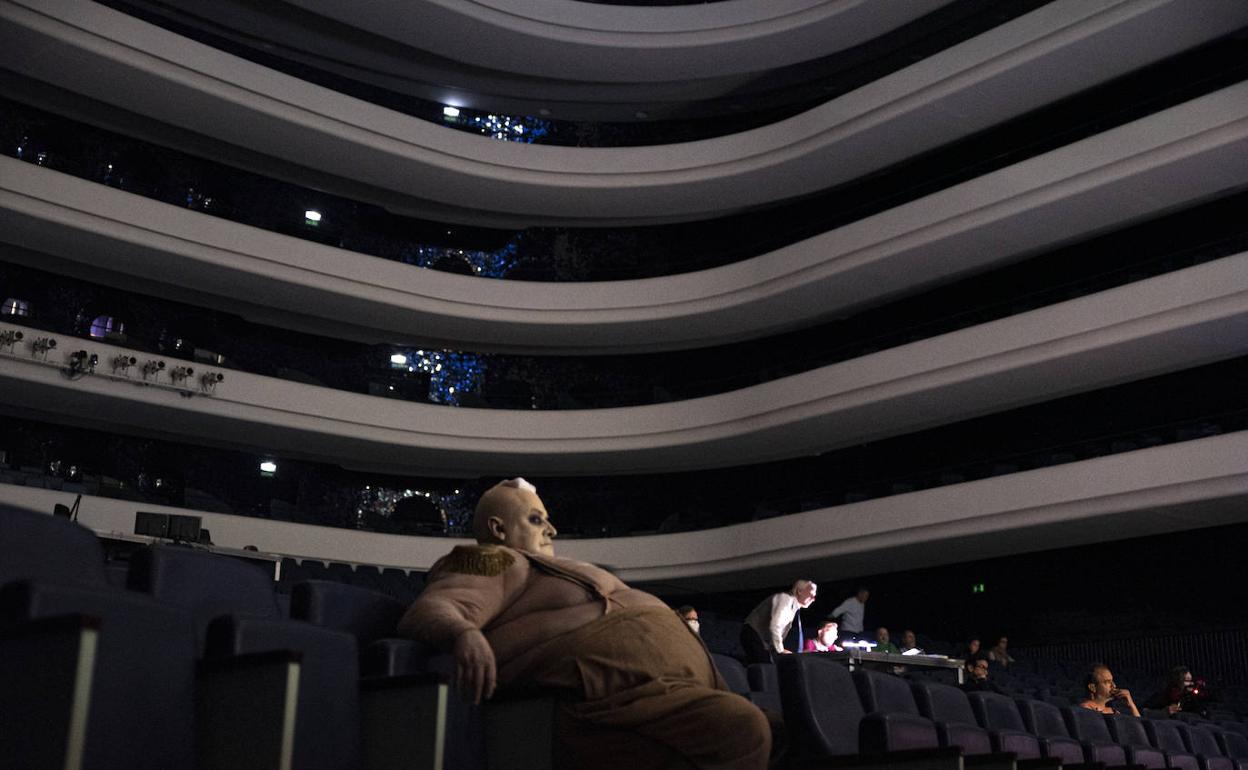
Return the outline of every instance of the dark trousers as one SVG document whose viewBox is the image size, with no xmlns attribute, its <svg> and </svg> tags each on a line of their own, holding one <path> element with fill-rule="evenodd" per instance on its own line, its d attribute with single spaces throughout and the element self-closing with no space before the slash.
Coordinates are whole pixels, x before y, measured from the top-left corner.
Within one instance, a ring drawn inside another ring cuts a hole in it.
<svg viewBox="0 0 1248 770">
<path fill-rule="evenodd" d="M 753 627 L 747 624 L 742 627 L 740 638 L 741 644 L 745 652 L 747 664 L 756 663 L 774 663 L 772 652 Z"/>
</svg>

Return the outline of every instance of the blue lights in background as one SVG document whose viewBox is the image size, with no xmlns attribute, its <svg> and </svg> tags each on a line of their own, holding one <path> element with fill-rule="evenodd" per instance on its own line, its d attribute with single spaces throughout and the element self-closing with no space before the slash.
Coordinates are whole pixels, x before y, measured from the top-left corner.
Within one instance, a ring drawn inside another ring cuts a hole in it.
<svg viewBox="0 0 1248 770">
<path fill-rule="evenodd" d="M 470 394 L 479 395 L 484 379 L 486 367 L 481 354 L 441 350 L 423 350 L 403 349 L 391 354 L 390 364 L 394 369 L 405 368 L 410 372 L 420 371 L 430 374 L 429 397 L 431 403 L 457 406 L 462 404 L 462 400 Z"/>
</svg>

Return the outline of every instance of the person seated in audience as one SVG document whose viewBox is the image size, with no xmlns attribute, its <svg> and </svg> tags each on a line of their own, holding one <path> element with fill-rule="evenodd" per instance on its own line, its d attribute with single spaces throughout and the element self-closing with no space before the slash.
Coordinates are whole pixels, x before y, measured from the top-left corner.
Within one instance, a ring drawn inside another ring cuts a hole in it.
<svg viewBox="0 0 1248 770">
<path fill-rule="evenodd" d="M 1001 694 L 1006 694 L 1001 688 L 989 680 L 989 662 L 985 656 L 979 656 L 967 660 L 965 664 L 966 672 L 966 679 L 962 686 L 963 690 L 969 692 L 991 692 Z"/>
<path fill-rule="evenodd" d="M 808 607 L 813 603 L 817 594 L 817 585 L 811 580 L 797 580 L 788 592 L 777 593 L 759 603 L 747 617 L 741 631 L 740 640 L 749 663 L 774 662 L 774 655 L 791 653 L 784 646 L 783 641 L 795 623 L 800 624 L 799 614 L 801 609 Z"/>
<path fill-rule="evenodd" d="M 969 661 L 980 655 L 981 651 L 981 644 L 980 639 L 976 637 L 972 637 L 968 641 L 964 648 L 960 652 L 958 656 L 967 661 Z"/>
<path fill-rule="evenodd" d="M 923 650 L 918 647 L 916 633 L 912 630 L 907 629 L 903 631 L 902 642 L 900 649 L 903 654 L 909 653 L 914 654 L 922 654 Z"/>
<path fill-rule="evenodd" d="M 433 565 L 424 590 L 401 619 L 398 632 L 454 655 L 456 688 L 473 704 L 491 698 L 498 689 L 523 693 L 538 688 L 558 696 L 554 736 L 560 766 L 601 768 L 686 767 L 762 770 L 767 767 L 771 743 L 769 722 L 758 707 L 727 689 L 701 639 L 660 599 L 628 586 L 602 568 L 553 554 L 556 531 L 534 486 L 522 479 L 511 479 L 486 490 L 479 501 L 471 523 L 478 545 L 457 546 Z"/>
<path fill-rule="evenodd" d="M 895 643 L 891 642 L 889 632 L 886 627 L 879 627 L 876 632 L 876 645 L 872 651 L 876 652 L 896 654 L 900 654 L 901 651 Z"/>
<path fill-rule="evenodd" d="M 1121 713 L 1139 717 L 1140 713 L 1129 690 L 1117 687 L 1111 672 L 1104 663 L 1094 663 L 1089 668 L 1084 679 L 1086 697 L 1079 705 L 1083 708 L 1106 714 L 1116 714 Z M 1118 705 L 1111 705 L 1111 702 L 1118 702 Z"/>
<path fill-rule="evenodd" d="M 1208 708 L 1204 690 L 1198 684 L 1188 667 L 1181 665 L 1171 669 L 1160 692 L 1147 702 L 1146 707 L 1160 710 L 1164 708 L 1171 716 L 1180 711 L 1204 714 Z"/>
<path fill-rule="evenodd" d="M 677 616 L 696 633 L 700 634 L 700 620 L 696 609 L 690 605 L 683 605 L 676 610 Z"/>
<path fill-rule="evenodd" d="M 843 649 L 836 644 L 837 640 L 838 625 L 835 620 L 828 619 L 821 625 L 813 638 L 806 640 L 803 652 L 839 652 Z"/>
<path fill-rule="evenodd" d="M 1008 652 L 1008 637 L 1002 636 L 997 639 L 996 644 L 987 653 L 988 660 L 1003 667 L 1007 667 L 1016 661 Z"/>
</svg>

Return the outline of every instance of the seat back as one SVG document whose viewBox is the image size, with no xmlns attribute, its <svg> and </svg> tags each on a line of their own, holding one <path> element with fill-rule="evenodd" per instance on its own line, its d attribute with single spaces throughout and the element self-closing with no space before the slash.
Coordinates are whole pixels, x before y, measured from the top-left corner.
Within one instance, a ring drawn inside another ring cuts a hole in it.
<svg viewBox="0 0 1248 770">
<path fill-rule="evenodd" d="M 1188 725 L 1187 736 L 1190 742 L 1189 747 L 1193 753 L 1207 757 L 1217 757 L 1226 756 L 1225 752 L 1215 736 L 1215 730 L 1205 725 Z"/>
<path fill-rule="evenodd" d="M 956 687 L 929 681 L 913 681 L 911 685 L 914 698 L 920 714 L 934 720 L 947 723 L 976 725 L 977 720 L 965 692 Z"/>
<path fill-rule="evenodd" d="M 1051 704 L 1042 701 L 1024 698 L 1017 698 L 1016 704 L 1027 730 L 1036 736 L 1069 738 L 1071 735 L 1059 709 Z"/>
<path fill-rule="evenodd" d="M 1154 746 L 1170 754 L 1185 754 L 1190 752 L 1184 735 L 1187 727 L 1178 722 L 1166 720 L 1144 720 L 1145 729 Z"/>
<path fill-rule="evenodd" d="M 1107 718 L 1106 721 L 1114 738 L 1115 742 L 1125 746 L 1144 748 L 1152 748 L 1153 744 L 1144 726 L 1147 721 L 1130 716 L 1122 715 L 1114 715 Z"/>
<path fill-rule="evenodd" d="M 748 697 L 751 690 L 747 672 L 745 666 L 738 660 L 729 656 L 717 653 L 711 653 L 711 657 L 716 667 L 732 692 Z"/>
<path fill-rule="evenodd" d="M 747 668 L 747 673 L 750 686 L 752 690 L 758 692 L 773 693 L 779 698 L 780 688 L 778 674 L 774 663 L 752 663 Z"/>
<path fill-rule="evenodd" d="M 1026 727 L 1013 700 L 1007 696 L 990 692 L 972 692 L 967 694 L 973 711 L 979 724 L 983 727 L 994 730 L 1013 730 L 1027 733 Z"/>
<path fill-rule="evenodd" d="M 108 584 L 103 550 L 93 532 L 85 527 L 58 517 L 0 503 L 0 585 L 12 581 L 28 579 L 68 585 L 101 586 Z"/>
<path fill-rule="evenodd" d="M 858 753 L 859 743 L 858 738 L 859 724 L 864 714 L 850 673 L 844 666 L 823 656 L 798 654 L 778 656 L 777 664 L 786 728 L 792 731 L 795 753 L 809 755 L 841 755 Z"/>
<path fill-rule="evenodd" d="M 1115 743 L 1104 715 L 1086 708 L 1069 706 L 1062 709 L 1062 714 L 1069 732 L 1074 737 L 1085 742 L 1098 743 Z"/>
<path fill-rule="evenodd" d="M 1221 745 L 1224 755 L 1241 761 L 1248 761 L 1248 736 L 1228 730 L 1221 730 L 1216 733 L 1216 737 Z"/>
<path fill-rule="evenodd" d="M 196 646 L 191 615 L 183 609 L 161 605 L 152 599 L 106 585 L 97 587 L 17 580 L 0 589 L 0 625 L 80 613 L 100 619 L 100 630 L 85 720 L 86 732 L 82 766 L 90 770 L 132 769 L 141 770 L 194 767 L 195 660 Z M 5 702 L 0 704 L 0 710 L 17 720 L 5 725 L 20 730 L 23 696 L 37 704 L 40 692 L 26 694 L 0 686 Z M 0 758 L 0 766 L 9 767 L 5 758 Z"/>
<path fill-rule="evenodd" d="M 316 625 L 345 631 L 355 636 L 361 649 L 374 640 L 396 636 L 397 625 L 407 606 L 390 596 L 376 591 L 333 581 L 304 581 L 294 586 L 291 595 L 291 618 L 310 622 Z"/>
<path fill-rule="evenodd" d="M 128 586 L 132 589 L 146 592 L 163 603 L 188 608 L 194 617 L 202 654 L 209 624 L 216 617 L 236 614 L 267 618 L 281 618 L 272 577 L 254 564 L 192 548 L 163 545 L 154 545 L 137 551 L 132 555 Z"/>
<path fill-rule="evenodd" d="M 877 671 L 857 670 L 852 675 L 861 702 L 865 710 L 869 712 L 898 713 L 911 714 L 916 716 L 920 714 L 909 684 L 898 676 Z"/>
</svg>

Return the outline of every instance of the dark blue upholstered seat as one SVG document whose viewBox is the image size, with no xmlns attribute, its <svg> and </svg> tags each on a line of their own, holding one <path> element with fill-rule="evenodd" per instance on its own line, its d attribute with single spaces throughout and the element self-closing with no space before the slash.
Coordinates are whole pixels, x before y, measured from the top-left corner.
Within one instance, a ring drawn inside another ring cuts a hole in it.
<svg viewBox="0 0 1248 770">
<path fill-rule="evenodd" d="M 1014 702 L 1010 697 L 990 692 L 972 692 L 967 694 L 978 724 L 989 731 L 995 751 L 1013 753 L 1020 759 L 1036 759 L 1042 757 L 1039 740 L 1027 731 L 1025 726 Z"/>
<path fill-rule="evenodd" d="M 1200 762 L 1194 754 L 1190 753 L 1185 736 L 1186 726 L 1177 721 L 1166 719 L 1145 719 L 1143 724 L 1150 741 L 1154 746 L 1165 753 L 1168 767 L 1186 770 L 1200 770 Z"/>
<path fill-rule="evenodd" d="M 1083 745 L 1070 734 L 1060 711 L 1057 707 L 1039 700 L 1024 698 L 1016 698 L 1016 704 L 1026 729 L 1039 739 L 1042 754 L 1046 757 L 1059 759 L 1063 764 L 1080 764 L 1087 760 Z"/>
<path fill-rule="evenodd" d="M 1070 735 L 1081 742 L 1085 749 L 1085 756 L 1089 762 L 1097 762 L 1110 766 L 1128 765 L 1127 750 L 1115 742 L 1103 714 L 1081 707 L 1066 706 L 1060 710 Z"/>
<path fill-rule="evenodd" d="M 70 615 L 85 615 L 98 619 L 98 644 L 88 704 L 83 762 L 85 768 L 107 770 L 118 767 L 153 770 L 194 766 L 195 726 L 195 636 L 190 614 L 107 584 L 103 553 L 95 534 L 82 526 L 48 515 L 0 505 L 0 584 L 0 626 L 13 630 L 31 626 L 34 622 Z M 21 690 L 9 684 L 27 677 L 6 677 L 0 695 L 19 701 L 0 704 L 5 720 L 3 750 L 7 761 L 22 762 L 23 748 L 9 745 L 8 740 L 20 741 L 26 732 L 21 723 L 20 713 L 48 713 L 37 706 L 50 692 L 40 686 Z M 18 667 L 34 665 L 5 655 L 5 664 Z M 42 674 L 52 676 L 51 662 L 41 659 Z"/>
<path fill-rule="evenodd" d="M 1152 770 L 1158 770 L 1169 766 L 1164 752 L 1153 745 L 1144 726 L 1145 720 L 1127 715 L 1111 715 L 1104 718 L 1115 741 L 1125 749 L 1129 763 L 1143 766 Z"/>
<path fill-rule="evenodd" d="M 869 751 L 895 751 L 940 746 L 935 723 L 919 713 L 908 683 L 896 675 L 876 671 L 858 670 L 852 676 L 860 701 L 867 712 L 875 717 L 870 728 L 865 727 L 860 734 L 862 749 Z"/>
<path fill-rule="evenodd" d="M 270 575 L 248 562 L 193 549 L 173 546 L 154 546 L 138 551 L 132 560 L 130 586 L 147 592 L 161 602 L 191 610 L 200 633 L 201 651 L 205 657 L 217 658 L 283 650 L 299 653 L 302 660 L 297 706 L 293 763 L 301 769 L 350 770 L 358 765 L 360 753 L 359 670 L 358 649 L 354 635 L 282 617 L 275 598 L 275 586 Z"/>
<path fill-rule="evenodd" d="M 933 720 L 936 724 L 941 745 L 960 747 L 966 755 L 990 754 L 994 751 L 989 732 L 977 724 L 975 716 L 965 693 L 959 688 L 950 685 L 924 680 L 911 681 L 912 692 L 920 714 Z"/>
</svg>

